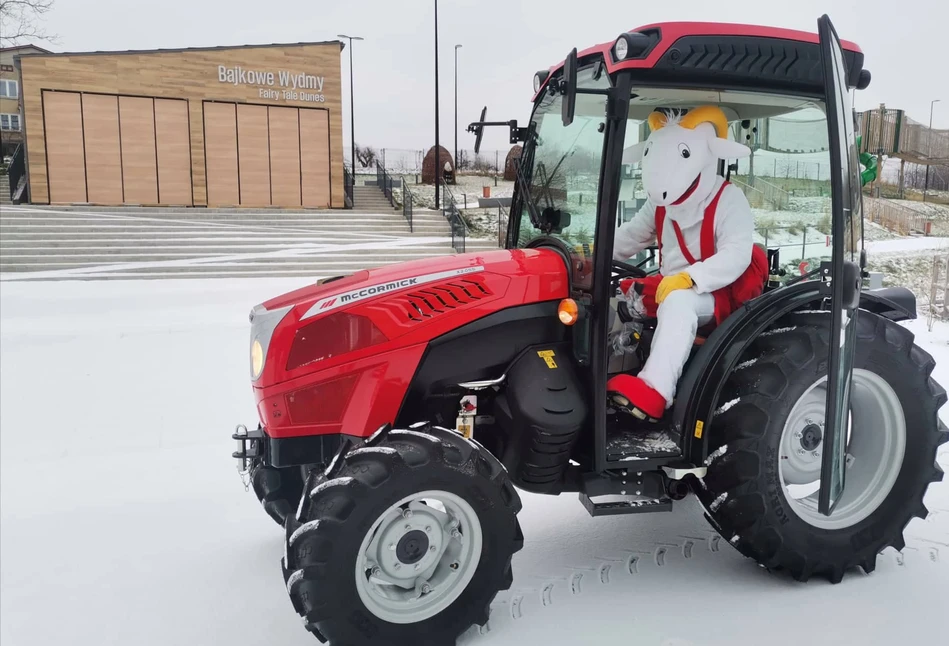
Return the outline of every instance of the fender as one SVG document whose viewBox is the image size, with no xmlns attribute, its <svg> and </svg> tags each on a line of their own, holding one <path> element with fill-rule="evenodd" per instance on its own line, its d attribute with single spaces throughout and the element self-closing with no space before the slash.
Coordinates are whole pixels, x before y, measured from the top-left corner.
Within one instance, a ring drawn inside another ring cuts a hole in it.
<svg viewBox="0 0 949 646">
<path fill-rule="evenodd" d="M 706 425 L 711 418 L 725 380 L 751 342 L 775 321 L 789 312 L 804 308 L 822 299 L 819 281 L 806 281 L 768 292 L 743 306 L 714 330 L 689 364 L 678 390 L 683 396 L 676 399 L 674 411 L 674 424 L 683 439 L 683 456 L 694 465 L 702 465 L 708 454 L 708 429 Z M 866 290 L 861 293 L 859 308 L 895 321 L 916 319 L 916 298 L 907 288 L 895 287 L 876 290 Z"/>
</svg>

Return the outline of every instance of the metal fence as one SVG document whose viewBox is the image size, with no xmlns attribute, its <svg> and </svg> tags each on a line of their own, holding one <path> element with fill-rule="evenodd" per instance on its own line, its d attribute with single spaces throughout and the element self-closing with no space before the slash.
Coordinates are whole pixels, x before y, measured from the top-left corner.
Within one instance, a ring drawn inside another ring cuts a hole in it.
<svg viewBox="0 0 949 646">
<path fill-rule="evenodd" d="M 865 195 L 863 198 L 864 216 L 867 220 L 879 224 L 889 230 L 904 236 L 914 233 L 931 234 L 932 218 L 926 214 L 883 198 L 870 197 Z"/>
<path fill-rule="evenodd" d="M 457 253 L 464 253 L 467 231 L 467 227 L 456 205 L 454 197 L 450 190 L 447 186 L 443 186 L 442 201 L 442 209 L 443 215 L 448 221 L 451 229 L 452 237 L 452 246 Z"/>
</svg>

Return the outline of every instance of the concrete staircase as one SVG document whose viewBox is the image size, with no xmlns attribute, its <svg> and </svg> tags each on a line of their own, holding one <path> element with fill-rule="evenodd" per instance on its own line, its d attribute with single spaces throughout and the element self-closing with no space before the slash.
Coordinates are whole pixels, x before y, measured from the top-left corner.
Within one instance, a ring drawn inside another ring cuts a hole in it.
<svg viewBox="0 0 949 646">
<path fill-rule="evenodd" d="M 411 233 L 401 210 L 372 208 L 364 201 L 365 210 L 293 211 L 278 209 L 251 212 L 237 209 L 193 209 L 9 206 L 0 211 L 0 272 L 4 280 L 37 279 L 174 278 L 307 276 L 316 279 L 409 260 L 453 254 L 449 225 L 439 211 L 416 210 L 413 219 L 415 233 Z M 474 252 L 497 248 L 493 240 L 469 239 L 465 251 Z M 382 195 L 376 187 L 366 187 L 370 190 Z"/>
</svg>

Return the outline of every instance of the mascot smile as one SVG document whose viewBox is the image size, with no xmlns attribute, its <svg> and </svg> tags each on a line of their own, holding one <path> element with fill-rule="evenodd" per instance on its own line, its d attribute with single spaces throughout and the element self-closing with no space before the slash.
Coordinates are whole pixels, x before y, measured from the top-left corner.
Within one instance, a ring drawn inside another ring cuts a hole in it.
<svg viewBox="0 0 949 646">
<path fill-rule="evenodd" d="M 658 319 L 649 357 L 639 376 L 619 375 L 609 380 L 607 390 L 614 405 L 642 419 L 658 420 L 673 402 L 676 386 L 700 327 L 720 323 L 741 304 L 761 294 L 768 276 L 767 254 L 754 244 L 754 218 L 744 193 L 718 174 L 719 161 L 748 157 L 750 148 L 727 139 L 728 123 L 725 114 L 717 106 L 701 106 L 673 116 L 654 111 L 649 117 L 650 137 L 626 150 L 623 163 L 642 163 L 642 181 L 648 199 L 634 217 L 617 230 L 613 253 L 616 260 L 627 260 L 655 242 L 659 245 L 659 274 L 647 278 L 622 281 L 621 289 L 630 298 L 633 283 L 639 282 L 647 315 Z"/>
</svg>

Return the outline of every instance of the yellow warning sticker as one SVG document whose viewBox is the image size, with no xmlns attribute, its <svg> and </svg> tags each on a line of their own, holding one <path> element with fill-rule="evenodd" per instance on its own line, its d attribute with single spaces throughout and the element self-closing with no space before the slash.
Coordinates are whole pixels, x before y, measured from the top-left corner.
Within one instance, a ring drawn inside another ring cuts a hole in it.
<svg viewBox="0 0 949 646">
<path fill-rule="evenodd" d="M 546 362 L 548 369 L 556 369 L 557 365 L 554 359 L 555 355 L 554 351 L 550 350 L 537 351 L 537 354 Z"/>
<path fill-rule="evenodd" d="M 694 437 L 698 439 L 702 438 L 704 426 L 704 422 L 700 420 L 697 421 L 695 426 Z"/>
</svg>

